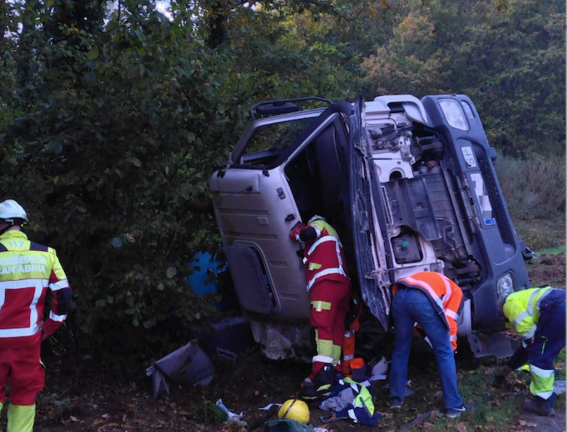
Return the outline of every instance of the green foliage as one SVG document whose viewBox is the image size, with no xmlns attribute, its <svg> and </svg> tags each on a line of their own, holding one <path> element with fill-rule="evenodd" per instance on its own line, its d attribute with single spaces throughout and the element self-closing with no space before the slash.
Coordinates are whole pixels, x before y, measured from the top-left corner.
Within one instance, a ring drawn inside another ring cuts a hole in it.
<svg viewBox="0 0 567 432">
<path fill-rule="evenodd" d="M 531 158 L 523 160 L 510 157 L 500 154 L 496 162 L 496 171 L 506 199 L 509 205 L 509 210 L 514 220 L 553 219 L 564 218 L 565 211 L 566 183 L 565 162 L 560 159 L 545 158 L 534 154 Z"/>
<path fill-rule="evenodd" d="M 132 351 L 147 359 L 178 345 L 217 313 L 206 301 L 199 301 L 186 285 L 189 261 L 197 250 L 217 251 L 221 244 L 212 216 L 189 213 L 186 202 L 208 200 L 208 175 L 223 164 L 248 121 L 249 107 L 260 100 L 316 95 L 335 100 L 351 100 L 362 89 L 370 99 L 378 93 L 467 93 L 473 98 L 488 128 L 489 139 L 509 154 L 526 154 L 525 163 L 505 158 L 498 168 L 513 217 L 528 220 L 532 217 L 561 217 L 565 194 L 565 174 L 561 163 L 533 155 L 564 155 L 564 6 L 559 2 L 527 0 L 488 2 L 441 1 L 275 2 L 268 0 L 236 7 L 231 2 L 174 0 L 170 5 L 169 18 L 157 11 L 154 2 L 123 0 L 114 7 L 102 0 L 89 3 L 34 0 L 1 3 L 0 70 L 0 178 L 4 198 L 16 198 L 31 215 L 30 238 L 56 248 L 74 289 L 73 304 L 67 327 L 84 352 L 113 355 Z M 543 185 L 553 185 L 553 192 L 543 193 Z"/>
<path fill-rule="evenodd" d="M 410 13 L 395 27 L 393 36 L 385 45 L 378 45 L 374 54 L 367 57 L 361 65 L 366 72 L 366 93 L 370 96 L 380 93 L 392 94 L 407 93 L 418 95 L 452 93 L 468 94 L 474 102 L 487 130 L 489 142 L 512 156 L 526 156 L 534 153 L 565 158 L 565 34 L 564 30 L 565 6 L 554 1 L 521 0 L 475 1 L 433 0 L 427 2 L 409 1 Z"/>
<path fill-rule="evenodd" d="M 196 422 L 200 424 L 209 425 L 213 425 L 221 423 L 227 419 L 226 415 L 215 403 L 208 400 L 204 400 L 199 406 L 195 407 L 190 415 L 192 419 Z"/>
</svg>

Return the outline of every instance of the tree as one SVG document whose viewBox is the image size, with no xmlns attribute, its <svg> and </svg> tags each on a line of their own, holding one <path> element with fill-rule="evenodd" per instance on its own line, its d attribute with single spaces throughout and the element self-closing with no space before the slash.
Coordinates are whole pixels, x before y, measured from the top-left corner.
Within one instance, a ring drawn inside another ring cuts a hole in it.
<svg viewBox="0 0 567 432">
<path fill-rule="evenodd" d="M 376 54 L 365 59 L 361 66 L 367 73 L 367 93 L 414 93 L 420 95 L 458 92 L 467 94 L 473 99 L 483 119 L 490 142 L 509 154 L 523 157 L 532 152 L 555 156 L 564 156 L 565 126 L 565 38 L 563 28 L 566 8 L 554 1 L 539 2 L 531 0 L 497 0 L 490 2 L 472 2 L 438 0 L 425 3 L 419 2 L 410 3 L 411 13 L 400 23 L 387 45 L 377 47 Z"/>
</svg>

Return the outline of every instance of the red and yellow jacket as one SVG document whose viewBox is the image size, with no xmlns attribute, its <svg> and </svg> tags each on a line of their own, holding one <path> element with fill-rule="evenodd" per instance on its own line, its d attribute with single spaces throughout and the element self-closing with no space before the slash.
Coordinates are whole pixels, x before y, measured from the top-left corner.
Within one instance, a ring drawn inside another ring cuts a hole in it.
<svg viewBox="0 0 567 432">
<path fill-rule="evenodd" d="M 403 285 L 407 287 L 420 290 L 427 295 L 440 316 L 445 318 L 443 321 L 447 326 L 450 332 L 451 343 L 454 351 L 457 347 L 457 322 L 459 317 L 459 313 L 462 306 L 463 294 L 459 286 L 441 273 L 431 272 L 419 272 L 411 276 L 404 278 L 393 284 L 392 290 L 392 294 L 395 295 L 399 285 Z"/>
<path fill-rule="evenodd" d="M 322 280 L 331 280 L 342 281 L 350 283 L 347 270 L 343 248 L 337 233 L 326 221 L 320 219 L 302 227 L 299 233 L 299 237 L 304 243 L 304 256 L 303 261 L 305 268 L 307 287 L 308 292 L 316 283 Z"/>
<path fill-rule="evenodd" d="M 17 348 L 31 345 L 40 341 L 43 334 L 51 335 L 60 327 L 67 316 L 71 297 L 71 290 L 65 274 L 54 249 L 29 241 L 25 234 L 17 230 L 9 230 L 0 236 L 0 348 Z M 48 289 L 53 292 L 52 307 L 48 318 L 44 324 L 43 319 L 45 300 Z"/>
</svg>

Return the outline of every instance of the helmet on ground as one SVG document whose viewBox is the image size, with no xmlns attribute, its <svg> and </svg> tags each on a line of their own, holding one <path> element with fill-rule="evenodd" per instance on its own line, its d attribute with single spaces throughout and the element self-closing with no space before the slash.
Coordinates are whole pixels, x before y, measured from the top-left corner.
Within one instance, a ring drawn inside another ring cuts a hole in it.
<svg viewBox="0 0 567 432">
<path fill-rule="evenodd" d="M 294 420 L 308 425 L 310 418 L 310 414 L 308 406 L 304 401 L 297 399 L 290 399 L 285 402 L 280 408 L 278 412 L 278 418 L 283 419 Z"/>
<path fill-rule="evenodd" d="M 9 199 L 0 203 L 0 219 L 10 223 L 14 223 L 14 219 L 21 219 L 27 223 L 28 221 L 27 215 L 24 209 L 14 200 Z"/>
<path fill-rule="evenodd" d="M 318 220 L 326 221 L 327 220 L 323 217 L 319 215 L 315 215 L 309 219 L 308 224 L 312 223 Z"/>
</svg>

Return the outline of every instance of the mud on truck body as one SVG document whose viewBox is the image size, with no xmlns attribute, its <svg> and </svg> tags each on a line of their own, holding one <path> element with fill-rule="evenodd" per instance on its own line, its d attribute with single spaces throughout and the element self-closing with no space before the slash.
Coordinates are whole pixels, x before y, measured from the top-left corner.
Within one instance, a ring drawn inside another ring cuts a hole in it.
<svg viewBox="0 0 567 432">
<path fill-rule="evenodd" d="M 334 103 L 317 97 L 261 102 L 251 109 L 252 122 L 233 149 L 226 166 L 213 174 L 209 181 L 210 189 L 215 192 L 214 211 L 236 291 L 255 338 L 269 358 L 309 357 L 313 354 L 309 334 L 309 298 L 298 244 L 289 239 L 290 229 L 299 221 L 307 222 L 314 214 L 323 215 L 338 232 L 344 247 L 353 287 L 382 331 L 389 331 L 390 283 L 419 271 L 439 271 L 456 281 L 464 292 L 464 304 L 458 323 L 458 336 L 466 336 L 475 356 L 509 356 L 515 344 L 502 333 L 504 323 L 497 306 L 499 301 L 510 292 L 528 288 L 529 281 L 523 255 L 526 246 L 516 235 L 494 168 L 495 149 L 489 146 L 478 112 L 470 99 L 463 95 L 425 96 L 420 100 L 410 95 L 379 96 L 365 103 L 359 96 L 354 103 Z M 328 106 L 301 110 L 301 105 L 314 103 Z"/>
</svg>

